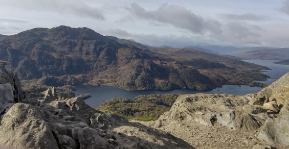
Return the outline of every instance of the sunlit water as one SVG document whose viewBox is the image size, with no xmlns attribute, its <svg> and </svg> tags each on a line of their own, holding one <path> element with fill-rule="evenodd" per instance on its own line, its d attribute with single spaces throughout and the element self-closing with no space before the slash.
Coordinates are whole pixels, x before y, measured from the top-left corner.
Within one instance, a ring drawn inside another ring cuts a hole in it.
<svg viewBox="0 0 289 149">
<path fill-rule="evenodd" d="M 229 94 L 244 95 L 250 93 L 255 93 L 261 90 L 263 88 L 257 87 L 252 87 L 245 85 L 237 86 L 239 85 L 223 85 L 222 88 L 217 88 L 211 91 L 201 91 L 183 90 L 161 91 L 157 91 L 153 90 L 149 91 L 128 91 L 122 90 L 118 88 L 110 86 L 97 87 L 93 86 L 77 86 L 76 89 L 77 89 L 75 93 L 77 95 L 88 93 L 91 95 L 91 98 L 85 100 L 86 103 L 92 107 L 94 107 L 99 106 L 102 102 L 115 97 L 124 97 L 133 99 L 136 96 L 140 95 L 159 94 L 183 94 L 206 93 L 216 93 L 220 94 L 222 93 Z M 289 72 L 289 66 L 287 65 L 274 64 L 275 60 L 246 60 L 246 62 L 254 63 L 268 67 L 271 70 L 264 71 L 264 75 L 265 74 L 271 77 L 266 81 L 259 81 L 261 82 L 269 85 L 270 84 L 283 75 L 288 72 Z"/>
</svg>

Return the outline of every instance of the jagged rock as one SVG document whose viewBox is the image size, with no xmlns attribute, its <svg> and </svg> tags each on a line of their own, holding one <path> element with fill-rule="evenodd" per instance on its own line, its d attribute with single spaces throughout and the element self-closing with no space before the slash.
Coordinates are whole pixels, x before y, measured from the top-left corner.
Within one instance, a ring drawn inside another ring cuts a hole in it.
<svg viewBox="0 0 289 149">
<path fill-rule="evenodd" d="M 283 107 L 280 112 L 278 116 L 275 118 L 268 118 L 265 123 L 262 127 L 258 135 L 258 138 L 267 142 L 271 144 L 279 144 L 287 146 L 289 146 L 289 123 L 289 110 Z M 285 107 L 289 107 L 287 104 Z"/>
<path fill-rule="evenodd" d="M 5 84 L 0 84 L 0 96 L 1 94 L 0 99 L 1 104 L 0 106 L 0 110 L 1 114 L 0 112 L 1 117 L 5 114 L 14 103 L 13 89 L 12 88 L 11 84 L 7 83 Z"/>
<path fill-rule="evenodd" d="M 20 102 L 24 100 L 24 94 L 21 89 L 19 81 L 16 75 L 13 71 L 12 69 L 6 62 L 0 61 L 0 104 L 1 102 L 0 109 L 0 116 L 2 117 L 14 103 Z"/>
<path fill-rule="evenodd" d="M 260 91 L 259 94 L 260 95 L 266 96 L 268 99 L 271 98 L 275 98 L 278 104 L 284 104 L 287 100 L 288 102 L 289 92 L 289 73 L 287 73 L 276 81 L 272 83 L 272 84 L 265 88 Z M 257 98 L 259 97 L 258 95 Z"/>
<path fill-rule="evenodd" d="M 246 105 L 243 107 L 243 111 L 244 109 L 247 113 L 256 114 L 263 113 L 267 112 L 267 108 L 266 110 L 263 106 L 255 105 Z"/>
<path fill-rule="evenodd" d="M 58 98 L 56 92 L 55 87 L 50 87 L 52 88 L 48 88 L 45 92 L 44 90 L 44 97 L 43 102 L 47 102 L 51 100 L 54 100 Z"/>
<path fill-rule="evenodd" d="M 276 101 L 269 101 L 271 102 L 264 103 L 263 106 L 264 108 L 273 112 L 279 112 L 279 110 L 280 110 L 278 105 Z"/>
</svg>

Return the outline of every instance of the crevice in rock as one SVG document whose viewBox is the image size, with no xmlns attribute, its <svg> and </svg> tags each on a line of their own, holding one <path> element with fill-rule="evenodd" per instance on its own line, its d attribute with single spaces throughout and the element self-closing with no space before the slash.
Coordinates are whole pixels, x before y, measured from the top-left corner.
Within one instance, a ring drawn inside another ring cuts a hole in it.
<svg viewBox="0 0 289 149">
<path fill-rule="evenodd" d="M 53 136 L 54 136 L 55 139 L 59 149 L 61 149 L 62 148 L 60 144 L 58 139 L 60 139 L 56 136 L 58 135 L 53 131 L 51 131 Z"/>
</svg>

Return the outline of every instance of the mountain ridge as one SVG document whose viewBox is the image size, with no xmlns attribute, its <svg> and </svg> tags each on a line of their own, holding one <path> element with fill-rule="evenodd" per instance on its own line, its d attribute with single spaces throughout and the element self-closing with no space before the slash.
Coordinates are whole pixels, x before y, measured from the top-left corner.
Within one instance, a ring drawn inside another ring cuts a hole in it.
<svg viewBox="0 0 289 149">
<path fill-rule="evenodd" d="M 182 89 L 205 90 L 210 90 L 223 84 L 248 84 L 256 80 L 264 80 L 268 77 L 262 74 L 259 70 L 268 68 L 233 59 L 202 52 L 194 49 L 190 49 L 191 57 L 186 56 L 187 51 L 179 52 L 186 49 L 176 49 L 178 52 L 162 52 L 165 51 L 170 51 L 170 48 L 162 48 L 163 51 L 157 48 L 149 47 L 143 45 L 132 41 L 104 36 L 88 28 L 73 28 L 66 26 L 60 26 L 51 29 L 41 28 L 37 28 L 25 31 L 15 35 L 9 36 L 0 42 L 0 60 L 8 61 L 16 71 L 22 80 L 33 80 L 34 83 L 56 86 L 60 86 L 65 84 L 78 85 L 86 84 L 95 85 L 103 84 L 112 85 L 127 90 L 163 90 Z M 185 59 L 181 58 L 185 55 Z"/>
</svg>

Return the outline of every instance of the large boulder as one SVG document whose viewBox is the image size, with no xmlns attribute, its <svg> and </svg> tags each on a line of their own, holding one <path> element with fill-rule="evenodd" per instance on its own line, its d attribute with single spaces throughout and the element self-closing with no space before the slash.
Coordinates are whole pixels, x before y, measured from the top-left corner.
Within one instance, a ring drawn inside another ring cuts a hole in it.
<svg viewBox="0 0 289 149">
<path fill-rule="evenodd" d="M 17 103 L 6 113 L 1 121 L 0 132 L 0 144 L 18 149 L 33 148 L 53 148 L 57 147 L 57 143 L 54 137 L 50 128 L 49 124 L 43 120 L 41 112 L 34 107 L 28 104 L 21 103 Z"/>
</svg>

